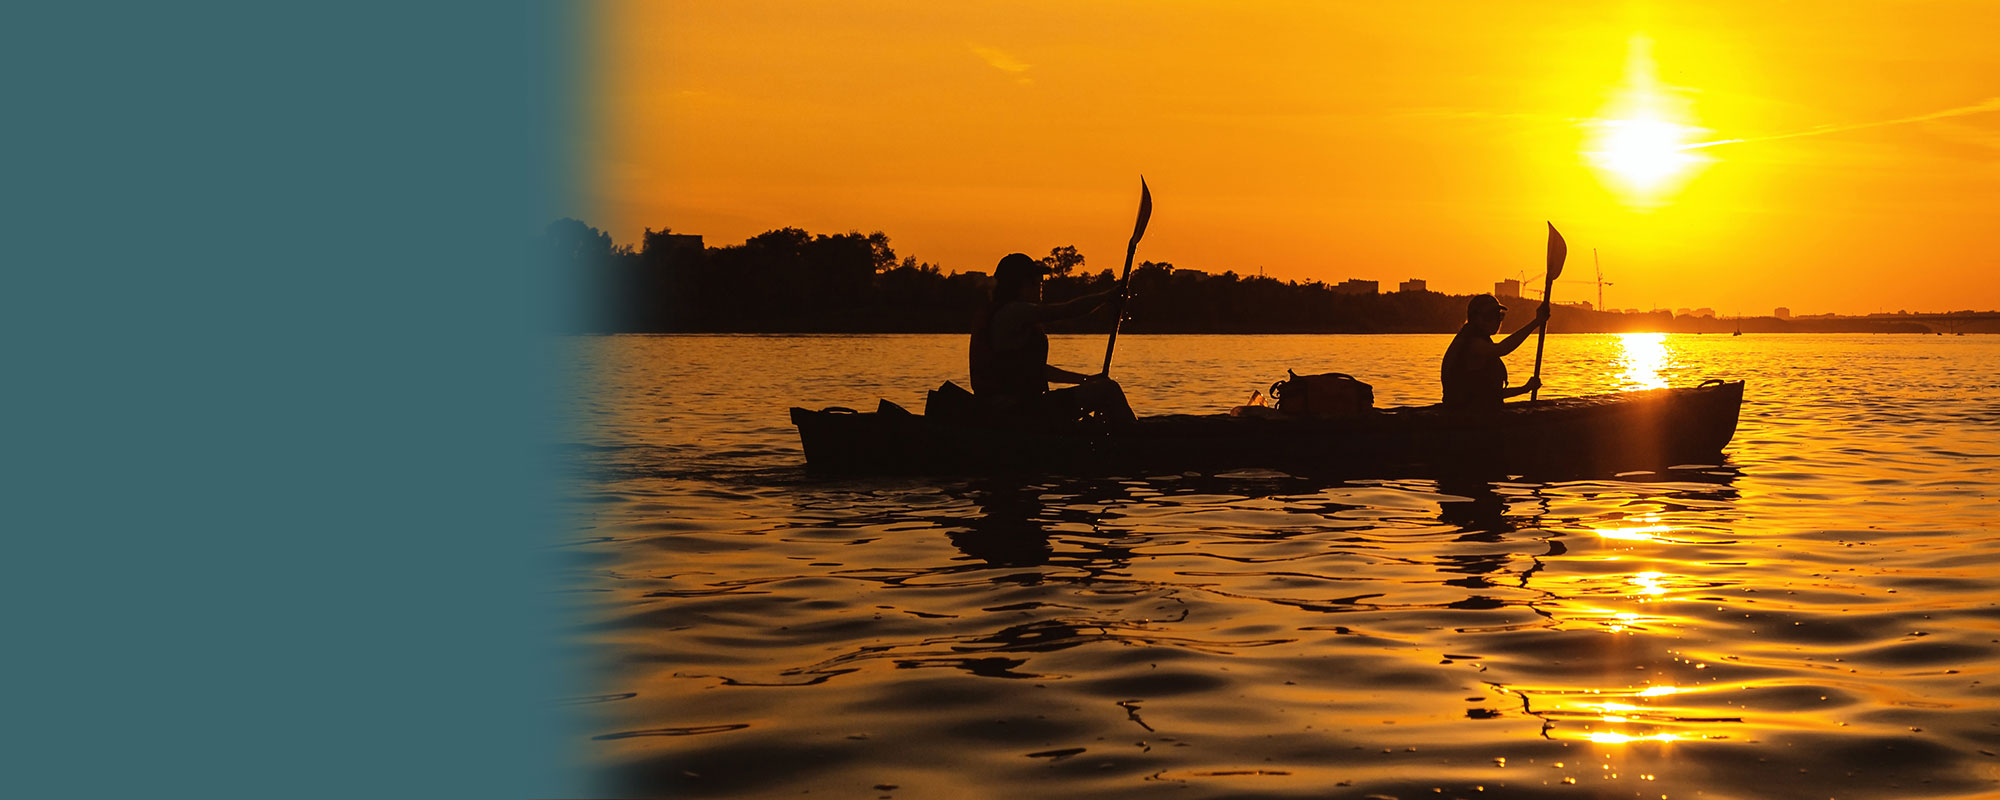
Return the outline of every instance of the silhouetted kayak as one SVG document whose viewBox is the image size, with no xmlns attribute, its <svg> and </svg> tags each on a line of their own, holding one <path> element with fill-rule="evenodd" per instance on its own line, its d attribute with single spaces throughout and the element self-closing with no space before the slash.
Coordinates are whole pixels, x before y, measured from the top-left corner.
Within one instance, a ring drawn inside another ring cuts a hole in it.
<svg viewBox="0 0 2000 800">
<path fill-rule="evenodd" d="M 1149 416 L 1123 428 L 1078 427 L 1060 432 L 979 425 L 970 415 L 914 414 L 884 400 L 876 411 L 790 409 L 811 471 L 834 474 L 947 474 L 1022 471 L 1209 471 L 1254 467 L 1359 474 L 1390 468 L 1497 469 L 1515 473 L 1632 470 L 1717 462 L 1734 433 L 1743 396 L 1743 382 L 1709 381 L 1698 387 L 1661 389 L 1512 403 L 1485 413 L 1464 413 L 1433 406 L 1391 408 L 1340 418 L 1292 417 L 1278 413 Z"/>
</svg>

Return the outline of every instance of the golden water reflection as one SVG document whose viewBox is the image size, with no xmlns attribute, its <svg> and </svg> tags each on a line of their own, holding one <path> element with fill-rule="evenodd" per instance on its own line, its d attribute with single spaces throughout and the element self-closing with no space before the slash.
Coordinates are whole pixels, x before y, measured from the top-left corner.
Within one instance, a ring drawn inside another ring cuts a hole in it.
<svg viewBox="0 0 2000 800">
<path fill-rule="evenodd" d="M 1526 712 L 1543 720 L 1542 736 L 1553 740 L 1586 741 L 1601 744 L 1623 744 L 1647 741 L 1665 742 L 1730 739 L 1732 729 L 1745 724 L 1741 716 L 1717 717 L 1697 708 L 1668 705 L 1646 705 L 1647 699 L 1697 691 L 1667 684 L 1626 690 L 1568 689 L 1506 687 L 1522 698 Z"/>
<path fill-rule="evenodd" d="M 1620 744 L 1638 741 L 1650 740 L 1666 742 L 1679 741 L 1683 737 L 1668 733 L 1662 733 L 1643 736 L 1634 736 L 1623 734 L 1607 732 L 1594 732 L 1582 737 L 1597 743 L 1612 744 Z"/>
<path fill-rule="evenodd" d="M 1621 375 L 1622 389 L 1652 389 L 1667 388 L 1668 383 L 1663 371 L 1671 364 L 1671 353 L 1666 345 L 1666 333 L 1627 333 L 1618 335 L 1619 355 L 1625 369 Z"/>
<path fill-rule="evenodd" d="M 1603 538 L 1654 542 L 1671 541 L 1657 535 L 1674 529 L 1670 525 L 1645 525 L 1641 526 L 1592 528 L 1591 532 Z"/>
<path fill-rule="evenodd" d="M 1653 794 L 1768 796 L 1774 774 L 1793 788 L 1894 796 L 1888 785 L 1954 781 L 1953 796 L 1971 796 L 1991 765 L 1993 655 L 1990 582 L 1978 567 L 1993 552 L 1991 482 L 1978 479 L 1981 460 L 1999 453 L 1979 391 L 1990 346 L 1939 362 L 1950 337 L 1792 337 L 1753 353 L 1725 336 L 1602 336 L 1566 342 L 1591 371 L 1555 396 L 1622 389 L 1621 377 L 1689 385 L 1708 373 L 1764 375 L 1726 466 L 1556 480 L 1514 476 L 1449 482 L 1413 475 L 1342 481 L 1271 471 L 1096 479 L 811 481 L 795 477 L 796 443 L 692 407 L 646 405 L 688 393 L 641 385 L 628 405 L 639 432 L 613 431 L 585 463 L 607 477 L 589 496 L 576 570 L 593 623 L 584 635 L 619 672 L 587 712 L 595 734 L 590 753 L 609 769 L 636 764 L 700 793 L 683 768 L 760 795 L 826 784 L 947 782 L 910 765 L 943 759 L 990 777 L 995 795 L 1139 793 L 1148 775 L 1184 776 L 1199 795 L 1420 793 L 1409 776 L 1435 777 L 1446 797 L 1525 793 L 1540 779 L 1582 795 L 1629 795 L 1647 773 L 1669 783 Z M 1248 358 L 1240 337 L 1140 337 L 1135 344 L 1175 353 L 1145 365 L 1157 381 Z M 936 364 L 889 368 L 851 358 L 806 377 L 841 386 L 836 365 L 888 374 L 962 369 L 963 341 L 938 339 Z M 627 347 L 796 347 L 804 339 L 612 338 L 592 344 Z M 1935 406 L 1902 412 L 1831 376 L 1851 367 L 1904 389 L 1892 399 Z M 761 782 L 802 746 L 841 754 L 807 777 Z M 1369 347 L 1434 366 L 1437 341 L 1377 337 Z M 623 446 L 667 432 L 746 456 L 703 456 L 677 438 L 643 451 Z M 663 415 L 707 421 L 695 430 L 655 424 Z M 1593 786 L 1605 761 L 1628 777 Z M 786 383 L 759 395 L 818 397 Z M 1479 795 L 1462 782 L 1506 780 Z"/>
</svg>

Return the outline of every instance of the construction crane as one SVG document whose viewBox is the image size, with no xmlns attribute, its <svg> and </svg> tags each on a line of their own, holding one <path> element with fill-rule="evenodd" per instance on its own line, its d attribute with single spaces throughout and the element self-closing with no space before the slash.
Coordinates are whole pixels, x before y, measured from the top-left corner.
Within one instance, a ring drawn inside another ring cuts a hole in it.
<svg viewBox="0 0 2000 800">
<path fill-rule="evenodd" d="M 1595 270 L 1595 281 L 1597 288 L 1598 305 L 1596 309 L 1601 312 L 1607 310 L 1604 305 L 1603 292 L 1604 286 L 1615 285 L 1604 281 L 1597 250 L 1593 247 L 1593 262 Z"/>
<path fill-rule="evenodd" d="M 1527 277 L 1524 271 L 1517 270 L 1517 280 L 1521 284 L 1522 298 L 1530 298 L 1530 293 L 1539 294 L 1541 290 L 1534 288 L 1543 284 L 1542 277 L 1547 273 L 1539 272 L 1531 278 Z"/>
<path fill-rule="evenodd" d="M 1588 281 L 1577 280 L 1571 281 L 1557 280 L 1557 282 L 1588 283 L 1594 283 L 1597 288 L 1597 304 L 1594 308 L 1599 311 L 1604 311 L 1603 289 L 1607 286 L 1614 286 L 1615 283 L 1604 280 L 1596 248 L 1593 248 L 1593 261 L 1596 272 L 1594 280 Z M 1547 273 L 1539 271 L 1532 279 L 1525 277 L 1524 271 L 1517 271 L 1517 279 L 1521 281 L 1523 296 L 1527 298 L 1529 291 L 1540 292 L 1533 287 L 1542 283 L 1541 278 Z"/>
</svg>

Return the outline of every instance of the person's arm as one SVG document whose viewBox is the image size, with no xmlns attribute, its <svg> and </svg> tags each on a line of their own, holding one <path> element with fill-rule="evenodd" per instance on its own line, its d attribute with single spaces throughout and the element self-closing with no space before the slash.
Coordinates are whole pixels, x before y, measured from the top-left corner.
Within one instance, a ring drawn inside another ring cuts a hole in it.
<svg viewBox="0 0 2000 800">
<path fill-rule="evenodd" d="M 1502 399 L 1531 393 L 1540 387 L 1541 383 L 1538 376 L 1534 376 L 1526 383 L 1519 387 L 1507 388 L 1503 388 L 1501 392 Z"/>
<path fill-rule="evenodd" d="M 1538 307 L 1535 319 L 1504 339 L 1498 346 L 1498 355 L 1505 357 L 1525 342 L 1526 338 L 1548 322 L 1550 311 L 1548 304 L 1544 303 Z"/>
<path fill-rule="evenodd" d="M 1073 384 L 1079 384 L 1088 380 L 1093 376 L 1089 376 L 1059 368 L 1052 365 L 1044 365 L 1045 379 L 1050 383 Z"/>
<path fill-rule="evenodd" d="M 1043 322 L 1074 318 L 1087 314 L 1110 301 L 1119 295 L 1121 288 L 1115 287 L 1104 292 L 1086 295 L 1060 303 L 1034 305 L 1036 320 Z"/>
</svg>

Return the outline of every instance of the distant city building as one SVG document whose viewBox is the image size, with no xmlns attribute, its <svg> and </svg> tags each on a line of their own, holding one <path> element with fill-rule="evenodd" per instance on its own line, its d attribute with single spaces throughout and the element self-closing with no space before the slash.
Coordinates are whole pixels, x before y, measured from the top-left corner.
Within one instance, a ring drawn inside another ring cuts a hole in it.
<svg viewBox="0 0 2000 800">
<path fill-rule="evenodd" d="M 1349 279 L 1333 287 L 1334 292 L 1346 294 L 1378 294 L 1378 282 L 1373 280 Z"/>
<path fill-rule="evenodd" d="M 1398 285 L 1398 292 L 1403 293 L 1422 292 L 1427 291 L 1427 282 L 1422 279 L 1413 278 L 1402 282 Z"/>
<path fill-rule="evenodd" d="M 1787 307 L 1779 307 L 1774 310 L 1773 316 L 1782 320 L 1788 320 L 1792 318 L 1791 310 Z"/>
<path fill-rule="evenodd" d="M 702 235 L 690 234 L 678 234 L 647 229 L 641 239 L 640 252 L 649 256 L 656 263 L 664 264 L 670 268 L 683 265 L 691 265 L 699 260 L 704 251 L 704 241 Z"/>
<path fill-rule="evenodd" d="M 1501 298 L 1520 298 L 1521 282 L 1516 279 L 1507 279 L 1497 282 L 1494 286 L 1494 296 Z"/>
</svg>

